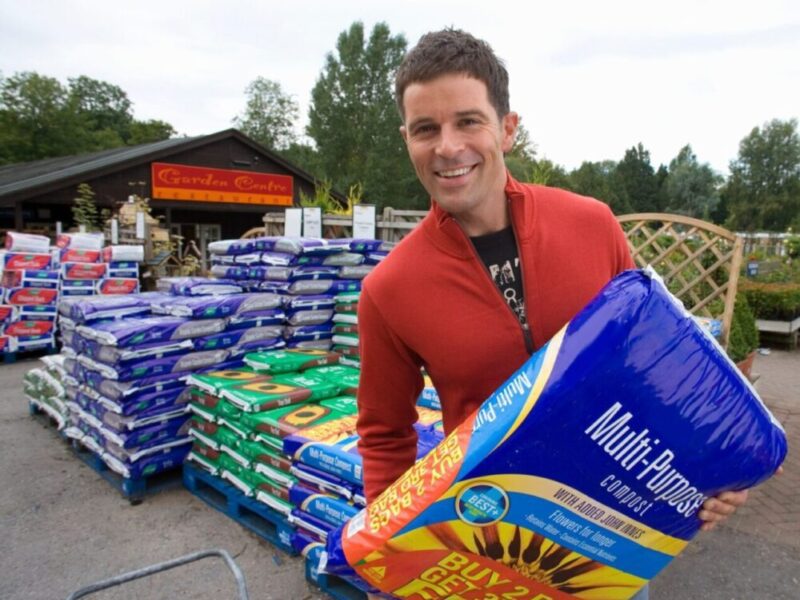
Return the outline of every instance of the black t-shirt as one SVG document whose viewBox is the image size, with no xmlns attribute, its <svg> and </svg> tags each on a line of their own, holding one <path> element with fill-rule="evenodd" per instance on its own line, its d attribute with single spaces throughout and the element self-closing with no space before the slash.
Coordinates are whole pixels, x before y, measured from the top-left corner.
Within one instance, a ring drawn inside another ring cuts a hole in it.
<svg viewBox="0 0 800 600">
<path fill-rule="evenodd" d="M 521 272 L 519 258 L 513 230 L 511 226 L 500 231 L 470 238 L 479 256 L 487 268 L 494 282 L 522 325 L 527 325 Z"/>
</svg>

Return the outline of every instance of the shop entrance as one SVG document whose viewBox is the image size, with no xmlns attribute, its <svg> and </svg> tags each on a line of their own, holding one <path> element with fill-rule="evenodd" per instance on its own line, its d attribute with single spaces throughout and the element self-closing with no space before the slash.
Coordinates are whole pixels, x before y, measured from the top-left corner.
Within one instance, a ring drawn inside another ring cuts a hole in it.
<svg viewBox="0 0 800 600">
<path fill-rule="evenodd" d="M 208 244 L 221 239 L 221 226 L 217 224 L 185 223 L 172 223 L 170 227 L 172 235 L 181 237 L 177 250 L 177 255 L 180 260 L 183 260 L 184 254 L 190 251 L 194 245 L 199 251 L 204 268 L 209 268 L 209 261 Z"/>
</svg>

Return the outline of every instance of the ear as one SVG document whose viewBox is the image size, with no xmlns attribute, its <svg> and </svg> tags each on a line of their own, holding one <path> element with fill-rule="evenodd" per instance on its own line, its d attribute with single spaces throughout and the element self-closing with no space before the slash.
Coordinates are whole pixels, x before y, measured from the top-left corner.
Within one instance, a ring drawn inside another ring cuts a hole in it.
<svg viewBox="0 0 800 600">
<path fill-rule="evenodd" d="M 501 147 L 504 153 L 508 153 L 513 146 L 517 129 L 519 122 L 519 117 L 517 113 L 513 112 L 509 112 L 503 117 L 501 125 L 503 136 Z"/>
</svg>

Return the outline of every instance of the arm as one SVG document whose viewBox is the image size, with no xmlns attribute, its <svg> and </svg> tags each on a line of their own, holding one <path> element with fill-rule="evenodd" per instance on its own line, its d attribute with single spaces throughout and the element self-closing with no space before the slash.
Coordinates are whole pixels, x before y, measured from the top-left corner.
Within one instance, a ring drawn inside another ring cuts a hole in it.
<svg viewBox="0 0 800 600">
<path fill-rule="evenodd" d="M 417 435 L 413 425 L 417 421 L 416 400 L 423 386 L 419 359 L 390 329 L 366 287 L 360 296 L 358 312 L 361 373 L 358 391 L 358 412 L 357 431 L 359 435 L 358 449 L 363 461 L 363 474 L 365 493 L 369 503 L 415 463 L 417 448 Z"/>
</svg>

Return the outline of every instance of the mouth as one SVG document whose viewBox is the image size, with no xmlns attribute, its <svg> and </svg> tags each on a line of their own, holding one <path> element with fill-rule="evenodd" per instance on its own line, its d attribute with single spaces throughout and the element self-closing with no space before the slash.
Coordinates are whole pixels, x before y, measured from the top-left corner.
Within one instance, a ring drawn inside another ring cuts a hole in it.
<svg viewBox="0 0 800 600">
<path fill-rule="evenodd" d="M 467 174 L 475 168 L 475 164 L 471 166 L 467 166 L 454 169 L 435 171 L 435 174 L 439 177 L 450 179 L 460 177 Z"/>
</svg>

